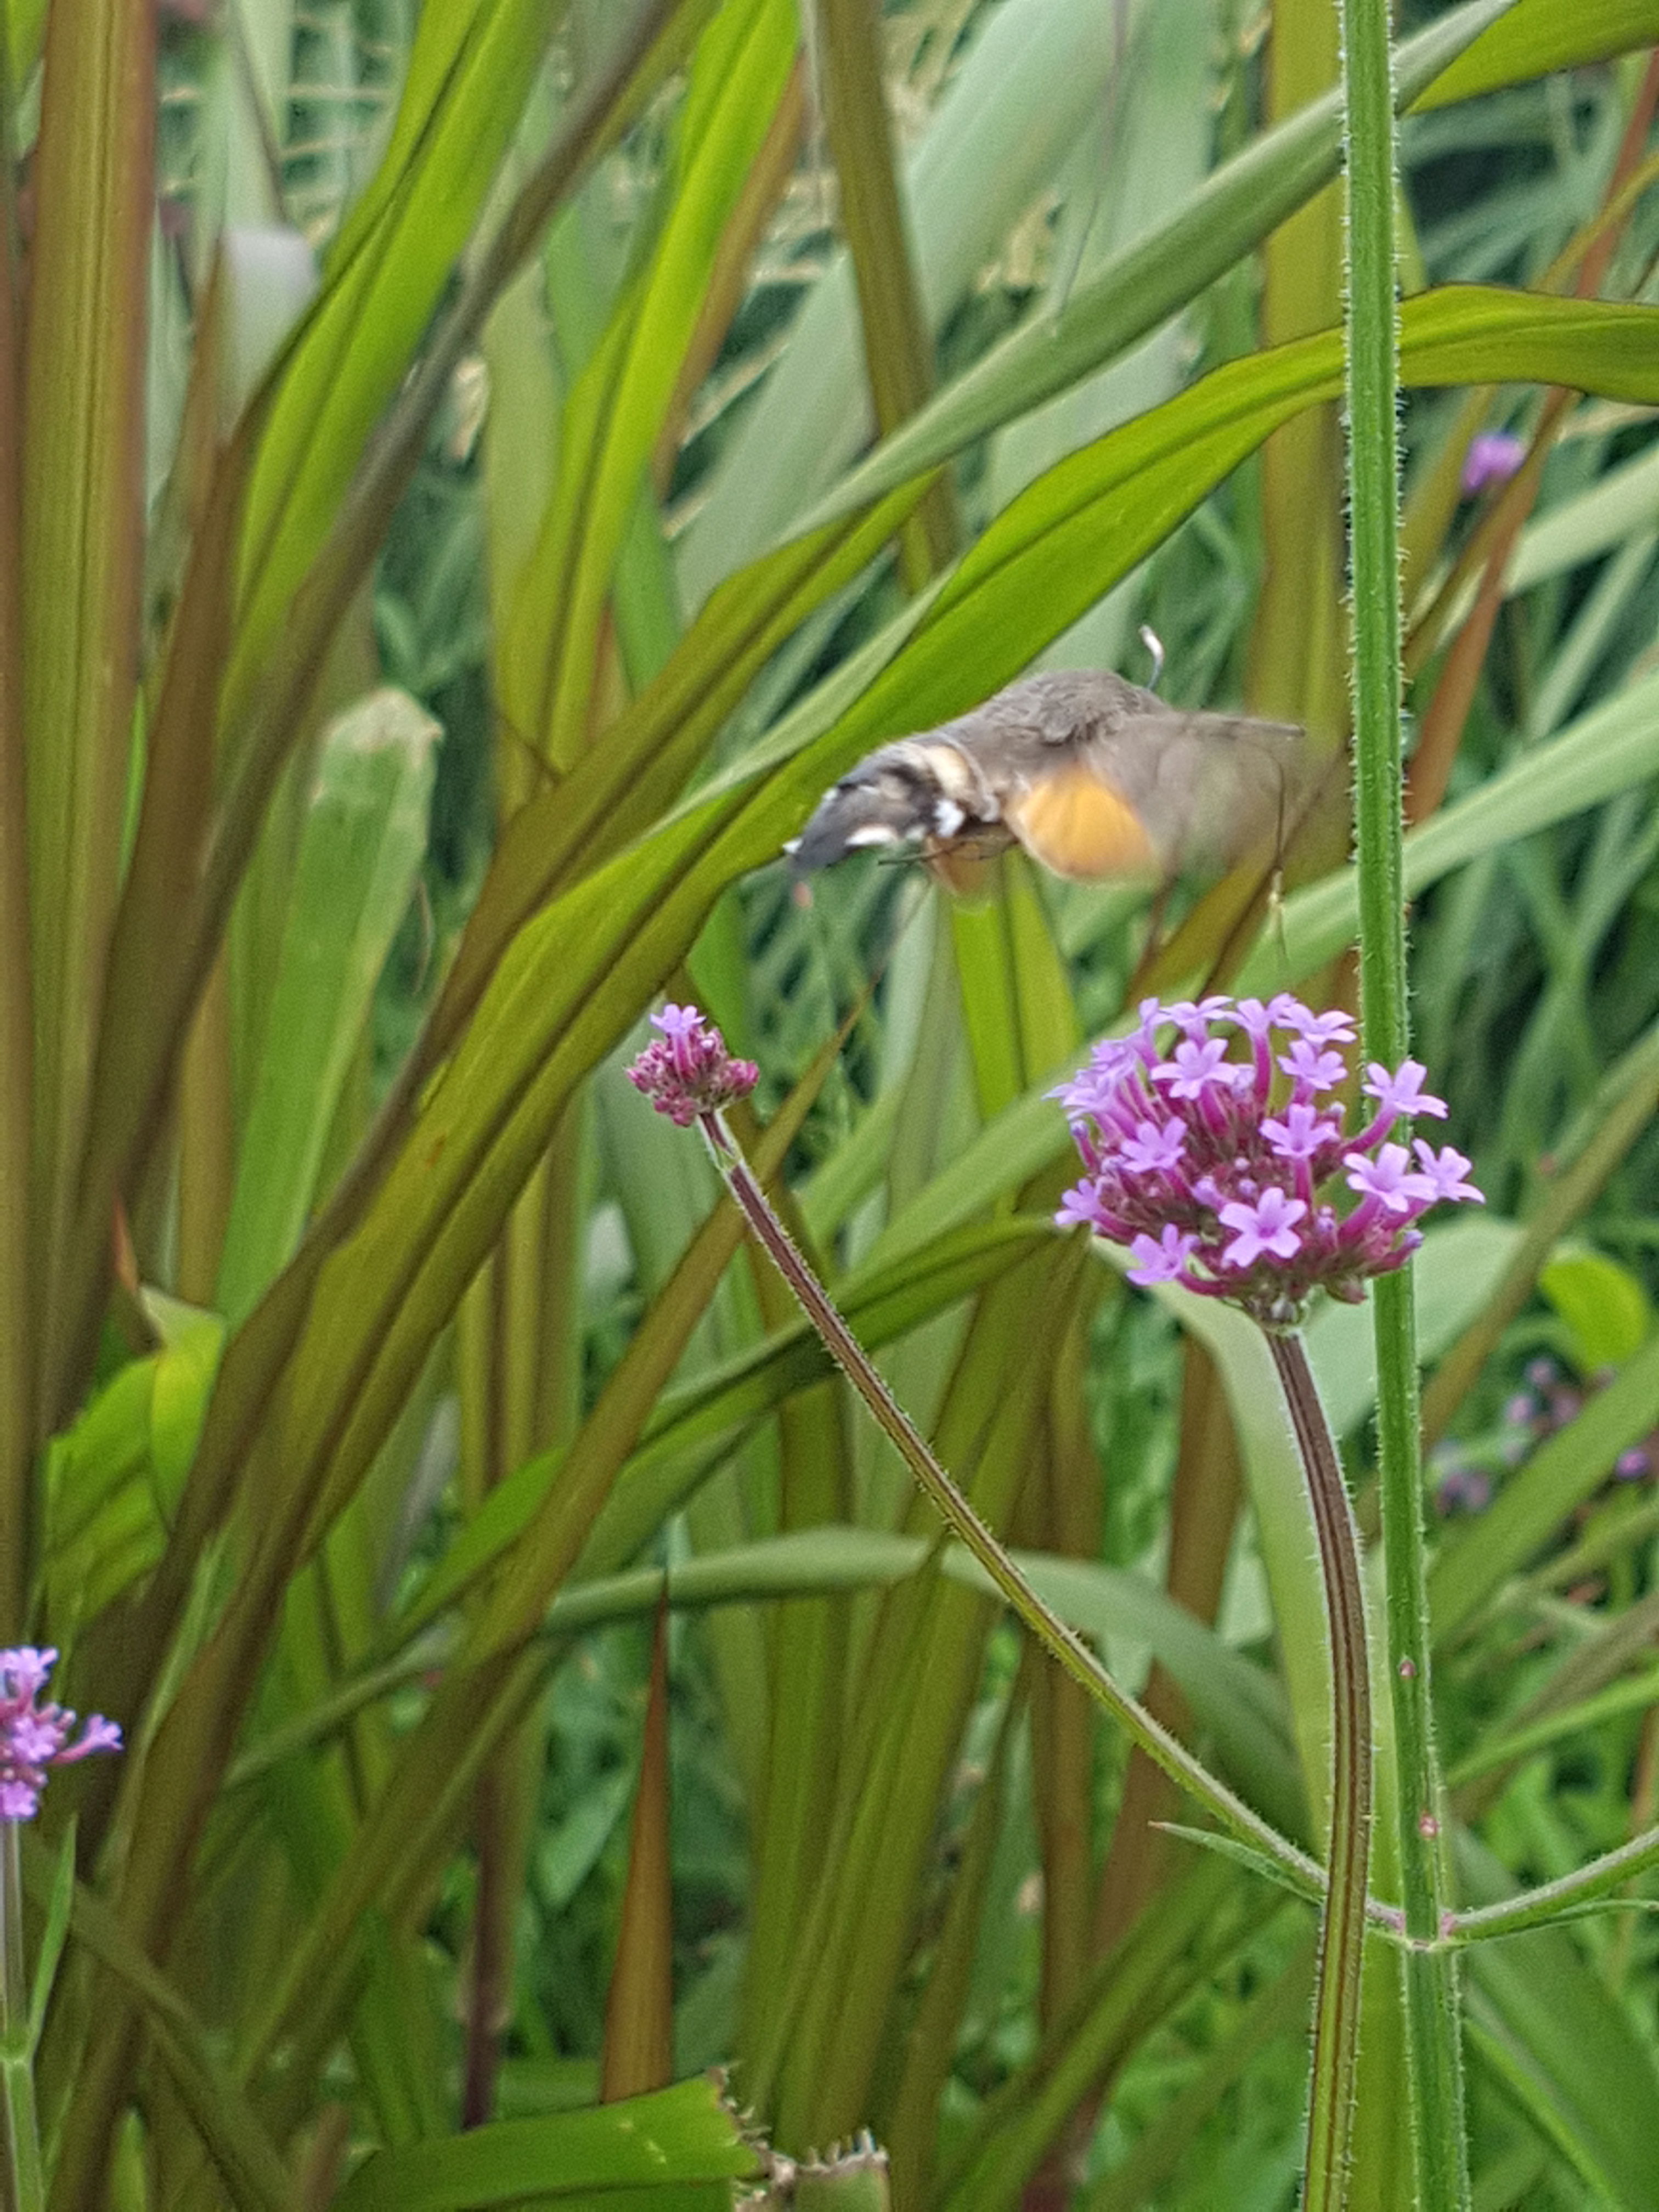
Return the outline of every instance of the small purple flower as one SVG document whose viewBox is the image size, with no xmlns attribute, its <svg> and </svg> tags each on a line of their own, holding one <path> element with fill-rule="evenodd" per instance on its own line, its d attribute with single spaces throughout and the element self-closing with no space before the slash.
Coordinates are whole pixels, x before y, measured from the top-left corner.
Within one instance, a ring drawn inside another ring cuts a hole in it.
<svg viewBox="0 0 1659 2212">
<path fill-rule="evenodd" d="M 1298 1025 L 1300 1036 L 1322 1049 L 1334 1045 L 1347 1045 L 1355 1042 L 1356 1033 L 1352 1018 L 1341 1009 L 1311 1015 L 1304 1008 L 1304 1018 Z"/>
<path fill-rule="evenodd" d="M 1422 1176 L 1432 1191 L 1431 1203 L 1467 1200 L 1482 1202 L 1482 1194 L 1465 1180 L 1472 1162 L 1451 1146 L 1442 1147 L 1437 1153 L 1424 1139 L 1415 1139 L 1413 1147 L 1419 1160 Z"/>
<path fill-rule="evenodd" d="M 1129 1280 L 1142 1286 L 1182 1279 L 1187 1261 L 1198 1239 L 1191 1233 L 1180 1231 L 1172 1224 L 1165 1225 L 1158 1239 L 1146 1234 L 1138 1235 L 1130 1248 L 1133 1264 L 1127 1272 Z"/>
<path fill-rule="evenodd" d="M 80 1738 L 71 1741 L 76 1717 L 73 1711 L 40 1699 L 58 1656 L 56 1650 L 26 1647 L 0 1650 L 0 1820 L 20 1822 L 34 1817 L 51 1768 L 72 1764 L 93 1753 L 120 1748 L 120 1728 L 94 1714 L 85 1722 Z"/>
<path fill-rule="evenodd" d="M 1345 1163 L 1349 1170 L 1345 1181 L 1364 1199 L 1375 1200 L 1385 1212 L 1401 1216 L 1411 1212 L 1414 1202 L 1426 1194 L 1425 1179 L 1410 1172 L 1410 1157 L 1402 1146 L 1384 1143 L 1374 1158 L 1358 1152 L 1349 1152 Z"/>
<path fill-rule="evenodd" d="M 1364 1091 L 1377 1101 L 1379 1110 L 1392 1120 L 1423 1115 L 1443 1120 L 1449 1112 L 1445 1102 L 1420 1088 L 1426 1071 L 1422 1065 L 1408 1058 L 1394 1074 L 1375 1061 L 1369 1065 Z"/>
<path fill-rule="evenodd" d="M 1217 1079 L 1217 1072 L 1225 1060 L 1227 1047 L 1224 1038 L 1212 1036 L 1201 1043 L 1188 1036 L 1176 1046 L 1172 1060 L 1159 1064 L 1153 1072 L 1155 1080 L 1167 1086 L 1170 1097 L 1185 1100 L 1197 1099 Z"/>
<path fill-rule="evenodd" d="M 732 1057 L 718 1030 L 705 1021 L 695 1006 L 669 1004 L 651 1022 L 663 1034 L 647 1046 L 626 1071 L 629 1081 L 678 1126 L 686 1127 L 753 1091 L 758 1078 L 755 1064 Z"/>
<path fill-rule="evenodd" d="M 1122 1241 L 1116 1236 L 1116 1218 L 1107 1212 L 1097 1184 L 1086 1181 L 1063 1193 L 1061 1203 L 1055 1218 L 1060 1226 L 1085 1225 L 1113 1241 Z"/>
<path fill-rule="evenodd" d="M 1218 1208 L 1219 1222 L 1237 1233 L 1221 1255 L 1225 1265 L 1243 1270 L 1251 1267 L 1264 1253 L 1288 1261 L 1295 1256 L 1303 1242 L 1293 1226 L 1309 1211 L 1303 1200 L 1290 1199 L 1283 1190 L 1270 1185 L 1255 1203 L 1232 1201 Z"/>
<path fill-rule="evenodd" d="M 1340 1122 L 1334 1117 L 1319 1114 L 1310 1103 L 1295 1101 L 1286 1107 L 1283 1120 L 1267 1116 L 1261 1124 L 1262 1133 L 1273 1151 L 1285 1159 L 1294 1161 L 1313 1161 L 1322 1149 L 1340 1135 Z"/>
<path fill-rule="evenodd" d="M 1520 438 L 1509 432 L 1487 432 L 1474 436 L 1467 449 L 1462 475 L 1462 488 L 1466 495 L 1473 498 L 1491 486 L 1504 483 L 1515 475 L 1526 458 L 1526 446 Z"/>
<path fill-rule="evenodd" d="M 1355 1036 L 1352 1018 L 1340 1009 L 1316 1013 L 1289 993 L 1280 993 L 1270 1002 L 1267 1011 L 1273 1024 L 1320 1047 L 1334 1042 L 1346 1043 L 1352 1042 Z"/>
<path fill-rule="evenodd" d="M 1269 1002 L 1216 1000 L 1166 1008 L 1146 1000 L 1132 1037 L 1096 1048 L 1087 1069 L 1060 1091 L 1083 1162 L 1085 1178 L 1065 1195 L 1058 1219 L 1081 1224 L 1131 1252 L 1130 1279 L 1142 1285 L 1172 1284 L 1238 1304 L 1269 1328 L 1295 1325 L 1316 1288 L 1350 1304 L 1363 1297 L 1365 1279 L 1399 1267 L 1422 1240 L 1416 1223 L 1436 1202 L 1476 1199 L 1463 1155 L 1410 1139 L 1413 1115 L 1442 1115 L 1417 1063 L 1370 1070 L 1370 1093 L 1379 1109 L 1366 1127 L 1350 1134 L 1340 1101 L 1320 1097 L 1346 1083 L 1353 1023 L 1341 1012 L 1319 1015 L 1284 993 Z"/>
<path fill-rule="evenodd" d="M 1161 1018 L 1175 1024 L 1188 1036 L 1201 1040 L 1212 1019 L 1230 1006 L 1231 1001 L 1223 996 L 1209 996 L 1200 1001 L 1178 1001 L 1160 1009 Z"/>
<path fill-rule="evenodd" d="M 1638 1446 L 1629 1449 L 1620 1455 L 1614 1464 L 1613 1474 L 1615 1479 L 1626 1482 L 1645 1480 L 1652 1471 L 1652 1462 L 1648 1448 Z"/>
<path fill-rule="evenodd" d="M 1181 1123 L 1173 1121 L 1161 1125 L 1143 1118 L 1137 1125 L 1134 1135 L 1124 1139 L 1120 1149 L 1123 1163 L 1136 1172 L 1170 1174 L 1178 1170 L 1186 1145 L 1186 1132 Z"/>
<path fill-rule="evenodd" d="M 1322 1048 L 1305 1036 L 1297 1037 L 1288 1051 L 1279 1056 L 1279 1065 L 1298 1086 L 1316 1093 L 1337 1087 L 1347 1073 L 1346 1066 L 1339 1052 Z"/>
</svg>

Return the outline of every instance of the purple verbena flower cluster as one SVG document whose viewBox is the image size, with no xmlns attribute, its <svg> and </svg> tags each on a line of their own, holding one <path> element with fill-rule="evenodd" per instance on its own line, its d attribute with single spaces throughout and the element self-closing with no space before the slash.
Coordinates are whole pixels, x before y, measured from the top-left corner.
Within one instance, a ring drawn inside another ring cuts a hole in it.
<svg viewBox="0 0 1659 2212">
<path fill-rule="evenodd" d="M 706 1022 L 695 1006 L 668 1004 L 651 1022 L 662 1034 L 644 1049 L 626 1071 L 629 1080 L 663 1113 L 682 1127 L 752 1091 L 758 1079 L 756 1064 L 731 1056 L 717 1028 Z"/>
<path fill-rule="evenodd" d="M 26 1647 L 0 1650 L 0 1820 L 28 1820 L 36 1814 L 50 1768 L 74 1763 L 92 1753 L 119 1749 L 122 1732 L 117 1725 L 95 1715 L 87 1720 L 78 1740 L 70 1741 L 77 1716 L 58 1705 L 39 1702 L 58 1656 L 56 1650 Z"/>
<path fill-rule="evenodd" d="M 1316 1014 L 1286 993 L 1268 1002 L 1217 996 L 1169 1006 L 1145 1000 L 1136 1032 L 1097 1045 L 1088 1066 L 1059 1091 L 1087 1172 L 1066 1195 L 1057 1217 L 1061 1224 L 1081 1223 L 1132 1253 L 1131 1282 L 1170 1282 L 1239 1304 L 1269 1328 L 1294 1326 L 1316 1287 L 1351 1304 L 1361 1300 L 1365 1279 L 1398 1267 L 1422 1240 L 1415 1223 L 1436 1203 L 1481 1199 L 1466 1178 L 1470 1162 L 1451 1147 L 1397 1140 L 1414 1116 L 1444 1117 L 1445 1103 L 1421 1089 L 1425 1069 L 1408 1059 L 1395 1073 L 1371 1063 L 1364 1088 L 1375 1109 L 1357 1133 L 1347 1133 L 1343 1107 L 1330 1097 L 1349 1074 L 1340 1047 L 1354 1042 L 1353 1024 L 1342 1012 Z"/>
</svg>

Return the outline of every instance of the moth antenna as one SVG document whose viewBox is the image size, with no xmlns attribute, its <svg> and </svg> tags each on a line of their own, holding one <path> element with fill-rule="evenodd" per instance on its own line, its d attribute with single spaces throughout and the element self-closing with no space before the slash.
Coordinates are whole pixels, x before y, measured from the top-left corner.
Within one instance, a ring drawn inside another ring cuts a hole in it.
<svg viewBox="0 0 1659 2212">
<path fill-rule="evenodd" d="M 1142 623 L 1138 634 L 1152 662 L 1146 688 L 1156 692 L 1165 663 L 1165 651 L 1161 640 L 1150 625 Z"/>
</svg>

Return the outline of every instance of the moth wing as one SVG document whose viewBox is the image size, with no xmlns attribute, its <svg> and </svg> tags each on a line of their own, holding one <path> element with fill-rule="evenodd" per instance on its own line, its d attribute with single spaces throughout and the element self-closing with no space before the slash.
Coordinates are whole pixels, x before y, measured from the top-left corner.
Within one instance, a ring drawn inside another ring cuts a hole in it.
<svg viewBox="0 0 1659 2212">
<path fill-rule="evenodd" d="M 1085 763 L 1072 760 L 1003 799 L 1002 817 L 1007 828 L 1032 857 L 1059 876 L 1084 882 L 1160 873 L 1160 856 L 1133 805 L 1121 790 Z"/>
<path fill-rule="evenodd" d="M 1258 847 L 1280 842 L 1293 823 L 1306 771 L 1305 739 L 1300 729 L 1243 718 L 1166 710 L 1096 740 L 1085 749 L 1097 770 L 1121 791 L 1144 827 L 1165 874 L 1230 866 Z"/>
</svg>

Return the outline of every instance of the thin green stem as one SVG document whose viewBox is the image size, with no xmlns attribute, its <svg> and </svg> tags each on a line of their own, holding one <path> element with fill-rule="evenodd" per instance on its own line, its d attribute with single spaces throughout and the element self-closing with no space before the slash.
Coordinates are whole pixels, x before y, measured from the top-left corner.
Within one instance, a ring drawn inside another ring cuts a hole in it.
<svg viewBox="0 0 1659 2212">
<path fill-rule="evenodd" d="M 1401 642 L 1399 575 L 1398 332 L 1395 222 L 1396 167 L 1388 0 L 1342 0 L 1347 220 L 1346 378 L 1361 997 L 1367 1057 L 1395 1068 L 1407 1055 L 1409 1034 L 1402 854 Z M 1421 1510 L 1420 1428 L 1413 1283 L 1409 1269 L 1378 1279 L 1373 1289 L 1378 1389 L 1379 1477 L 1387 1595 L 1388 1645 L 1397 1763 L 1398 1844 L 1407 1936 L 1426 1944 L 1439 1934 L 1445 1902 L 1439 1837 L 1441 1796 L 1432 1729 L 1429 1616 Z M 1404 1955 L 1407 2065 L 1412 2082 L 1415 2172 L 1419 2204 L 1451 2212 L 1469 2203 L 1456 1966 L 1444 1952 L 1407 1949 Z"/>
<path fill-rule="evenodd" d="M 23 1899 L 18 1822 L 0 1820 L 0 2100 L 3 2103 L 5 2150 L 3 2177 L 5 2212 L 44 2212 L 45 2191 L 33 2076 L 33 2033 L 23 1959 Z"/>
<path fill-rule="evenodd" d="M 1579 1907 L 1612 1894 L 1626 1882 L 1659 1863 L 1659 1826 L 1645 1831 L 1571 1874 L 1490 1905 L 1448 1917 L 1442 1932 L 1446 1947 L 1521 1933 L 1548 1924 Z"/>
<path fill-rule="evenodd" d="M 1322 1888 L 1325 1877 L 1320 1867 L 1212 1775 L 1178 1740 L 1120 1686 L 1079 1637 L 1048 1609 L 993 1533 L 985 1526 L 901 1407 L 774 1212 L 720 1115 L 705 1113 L 700 1121 L 723 1178 L 745 1218 L 823 1341 L 939 1514 L 1020 1620 L 1066 1673 L 1115 1718 L 1135 1743 L 1233 1835 L 1272 1858 L 1304 1893 Z"/>
<path fill-rule="evenodd" d="M 1332 1674 L 1332 1770 L 1327 1895 L 1322 1927 L 1316 1990 L 1309 2130 L 1303 2198 L 1304 2212 L 1335 2212 L 1346 2202 L 1356 2090 L 1373 1788 L 1372 1713 L 1358 1535 L 1334 1443 L 1300 1335 L 1271 1333 L 1268 1340 L 1288 1408 L 1308 1486 L 1325 1595 Z"/>
</svg>

